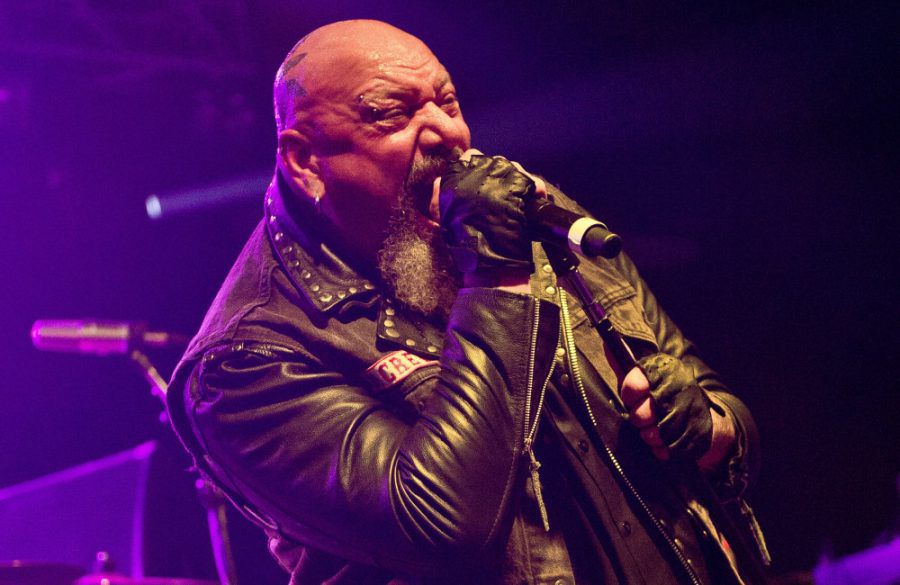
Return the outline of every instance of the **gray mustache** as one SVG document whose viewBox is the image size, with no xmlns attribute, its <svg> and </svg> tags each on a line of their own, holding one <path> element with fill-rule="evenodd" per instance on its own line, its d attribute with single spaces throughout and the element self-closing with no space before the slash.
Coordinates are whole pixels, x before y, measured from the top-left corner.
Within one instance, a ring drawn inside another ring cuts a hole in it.
<svg viewBox="0 0 900 585">
<path fill-rule="evenodd" d="M 429 155 L 420 160 L 413 163 L 404 183 L 404 191 L 409 203 L 422 214 L 427 215 L 432 192 L 432 186 L 435 179 L 443 174 L 448 169 L 449 165 L 460 157 L 463 151 L 460 147 L 455 148 L 443 154 Z"/>
</svg>

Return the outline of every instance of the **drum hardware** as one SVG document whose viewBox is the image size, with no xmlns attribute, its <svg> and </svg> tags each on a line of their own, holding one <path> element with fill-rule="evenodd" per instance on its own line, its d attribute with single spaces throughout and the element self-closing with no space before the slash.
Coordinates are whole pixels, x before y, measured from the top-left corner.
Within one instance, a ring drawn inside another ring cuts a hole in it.
<svg viewBox="0 0 900 585">
<path fill-rule="evenodd" d="M 0 585 L 71 585 L 77 579 L 85 573 L 84 568 L 74 565 L 16 560 L 11 562 L 0 563 Z"/>
<path fill-rule="evenodd" d="M 39 350 L 103 355 L 124 354 L 135 364 L 149 385 L 151 393 L 160 400 L 163 406 L 159 419 L 163 424 L 169 424 L 164 403 L 168 385 L 144 349 L 156 347 L 185 346 L 189 338 L 180 334 L 160 331 L 149 331 L 145 323 L 85 320 L 36 320 L 31 329 L 32 344 Z M 221 585 L 238 585 L 238 577 L 226 521 L 227 500 L 217 487 L 205 480 L 199 479 L 195 482 L 198 498 L 206 511 L 213 557 Z M 95 569 L 95 573 L 82 578 L 74 585 L 216 585 L 197 580 L 152 577 L 135 580 Z M 8 585 L 31 585 L 32 582 L 10 581 Z M 33 581 L 37 585 L 55 585 L 48 581 Z M 0 585 L 7 585 L 1 576 Z M 98 553 L 98 563 L 101 559 L 102 553 Z M 71 579 L 62 585 L 73 583 Z M 75 577 L 84 573 L 83 569 Z"/>
</svg>

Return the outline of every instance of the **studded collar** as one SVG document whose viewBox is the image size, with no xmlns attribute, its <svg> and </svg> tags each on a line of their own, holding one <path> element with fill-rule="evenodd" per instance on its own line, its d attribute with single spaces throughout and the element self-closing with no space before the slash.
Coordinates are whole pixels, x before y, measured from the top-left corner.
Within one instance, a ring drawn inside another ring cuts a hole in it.
<svg viewBox="0 0 900 585">
<path fill-rule="evenodd" d="M 285 199 L 286 188 L 276 174 L 267 191 L 265 201 L 265 224 L 268 237 L 278 261 L 295 287 L 311 306 L 326 315 L 335 315 L 354 302 L 365 305 L 381 300 L 376 323 L 378 344 L 386 349 L 400 349 L 434 357 L 439 356 L 443 341 L 443 326 L 404 309 L 388 295 L 383 295 L 377 285 L 362 277 L 335 254 L 324 241 L 319 231 L 315 210 L 304 204 L 292 205 Z"/>
<path fill-rule="evenodd" d="M 321 238 L 316 227 L 317 222 L 315 211 L 301 203 L 288 209 L 288 203 L 285 199 L 281 182 L 276 173 L 267 191 L 265 201 L 265 221 L 267 234 L 280 263 L 299 292 L 304 295 L 311 305 L 323 313 L 337 312 L 347 303 L 354 300 L 367 302 L 378 294 L 376 285 L 358 274 L 337 256 Z"/>
</svg>

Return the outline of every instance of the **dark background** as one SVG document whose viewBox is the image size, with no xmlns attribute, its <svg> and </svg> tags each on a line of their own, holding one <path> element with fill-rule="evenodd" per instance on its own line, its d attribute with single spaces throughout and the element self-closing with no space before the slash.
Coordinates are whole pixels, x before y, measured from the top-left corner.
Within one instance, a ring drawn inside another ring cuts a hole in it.
<svg viewBox="0 0 900 585">
<path fill-rule="evenodd" d="M 896 524 L 898 347 L 897 274 L 898 19 L 893 2 L 803 3 L 643 2 L 331 2 L 122 2 L 5 2 L 0 15 L 0 223 L 3 236 L 0 329 L 0 486 L 9 485 L 130 447 L 148 438 L 169 437 L 156 421 L 159 407 L 139 375 L 124 359 L 44 353 L 31 349 L 28 332 L 34 319 L 88 317 L 145 321 L 157 328 L 191 333 L 260 213 L 257 194 L 199 213 L 149 220 L 143 205 L 148 194 L 178 192 L 270 169 L 275 141 L 270 89 L 276 66 L 298 38 L 319 24 L 351 17 L 382 18 L 423 38 L 453 74 L 476 148 L 509 156 L 552 179 L 618 230 L 666 309 L 754 411 L 764 438 L 764 473 L 753 498 L 780 572 L 812 567 L 822 551 L 839 556 L 866 547 Z M 155 355 L 167 373 L 177 355 Z M 189 497 L 169 502 L 188 515 Z"/>
</svg>

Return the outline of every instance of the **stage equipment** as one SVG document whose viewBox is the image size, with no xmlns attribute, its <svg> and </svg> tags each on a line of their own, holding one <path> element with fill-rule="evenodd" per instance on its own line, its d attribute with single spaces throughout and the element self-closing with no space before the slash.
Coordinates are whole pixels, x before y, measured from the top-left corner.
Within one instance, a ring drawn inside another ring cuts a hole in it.
<svg viewBox="0 0 900 585">
<path fill-rule="evenodd" d="M 218 585 L 214 582 L 189 579 L 156 577 L 132 578 L 111 573 L 98 573 L 83 576 L 71 585 Z M 1 581 L 0 585 L 4 585 Z"/>
<path fill-rule="evenodd" d="M 530 236 L 539 241 L 566 247 L 577 253 L 589 257 L 601 256 L 607 258 L 613 258 L 620 252 L 622 245 L 621 238 L 608 230 L 605 224 L 590 217 L 575 213 L 555 205 L 547 198 L 533 198 L 525 203 L 524 211 Z"/>
<path fill-rule="evenodd" d="M 14 561 L 10 563 L 0 563 L 0 585 L 70 585 L 85 572 L 80 566 L 55 563 L 43 563 Z"/>
<path fill-rule="evenodd" d="M 99 354 L 104 355 L 125 353 L 140 370 L 150 386 L 151 391 L 165 406 L 165 396 L 168 386 L 149 357 L 141 350 L 146 347 L 167 347 L 185 345 L 188 337 L 173 333 L 148 331 L 143 324 L 84 319 L 80 320 L 36 320 L 32 327 L 31 335 L 34 346 L 41 350 Z M 211 543 L 217 572 L 222 585 L 238 585 L 238 578 L 227 526 L 227 502 L 223 494 L 213 485 L 202 479 L 198 479 L 196 485 L 198 497 L 206 510 Z M 161 422 L 167 422 L 164 409 L 160 416 Z M 136 573 L 142 575 L 142 570 Z"/>
<path fill-rule="evenodd" d="M 33 325 L 31 331 L 32 342 L 35 347 L 42 350 L 105 355 L 119 353 L 123 354 L 134 348 L 150 348 L 185 347 L 189 340 L 185 335 L 161 331 L 150 331 L 145 323 L 86 320 L 38 320 Z"/>
<path fill-rule="evenodd" d="M 128 450 L 0 490 L 0 553 L 8 559 L 39 560 L 50 559 L 71 565 L 86 566 L 99 550 L 107 551 L 118 563 L 120 571 L 138 575 L 143 575 L 143 528 L 147 482 L 152 456 L 158 446 L 152 440 Z M 19 563 L 39 575 L 46 565 Z M 82 574 L 84 569 L 67 582 Z"/>
</svg>

